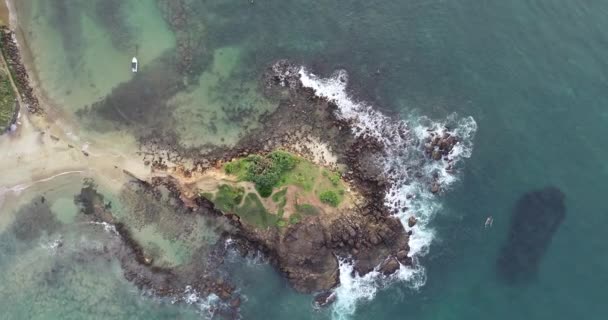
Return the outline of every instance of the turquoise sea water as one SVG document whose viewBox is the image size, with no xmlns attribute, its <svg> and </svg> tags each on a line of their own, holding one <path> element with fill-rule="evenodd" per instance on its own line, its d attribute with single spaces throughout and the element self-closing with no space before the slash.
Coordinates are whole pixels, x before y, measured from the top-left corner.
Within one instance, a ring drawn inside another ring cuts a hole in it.
<svg viewBox="0 0 608 320">
<path fill-rule="evenodd" d="M 155 1 L 125 1 L 118 14 L 95 1 L 19 0 L 19 15 L 43 89 L 59 106 L 80 121 L 103 120 L 110 124 L 94 131 L 123 130 L 135 134 L 159 123 L 141 121 L 133 129 L 114 124 L 115 118 L 78 118 L 76 111 L 104 98 L 113 88 L 131 79 L 127 64 L 136 50 L 142 58 L 142 75 L 154 66 L 173 63 L 157 59 L 171 52 L 184 34 L 202 39 L 204 49 L 197 51 L 202 70 L 188 79 L 169 79 L 188 88 L 166 97 L 174 126 L 185 144 L 230 143 L 244 126 L 255 125 L 256 115 L 273 107 L 255 92 L 260 71 L 277 58 L 289 58 L 326 77 L 338 68 L 349 71 L 352 95 L 397 118 L 423 114 L 439 120 L 453 112 L 475 118 L 478 127 L 472 157 L 465 161 L 459 181 L 441 201 L 442 207 L 431 224 L 436 236 L 429 253 L 420 261 L 427 269 L 425 285 L 416 290 L 400 282 L 378 292 L 372 301 L 360 301 L 354 314 L 312 310 L 310 296 L 297 294 L 265 263 L 235 259 L 232 264 L 237 284 L 247 298 L 242 307 L 243 319 L 395 319 L 604 319 L 606 314 L 604 286 L 608 283 L 608 243 L 602 235 L 608 219 L 602 198 L 608 171 L 605 146 L 608 118 L 608 2 L 596 1 L 542 0 L 482 1 L 465 0 L 339 1 L 184 1 L 201 26 L 177 32 L 168 25 Z M 0 287 L 0 303 L 3 319 L 61 319 L 89 317 L 103 319 L 188 319 L 200 317 L 195 307 L 169 304 L 145 297 L 125 281 L 111 261 L 76 264 L 58 278 L 62 285 L 52 286 L 42 281 L 49 265 L 57 263 L 52 256 L 44 256 L 39 242 L 11 245 L 7 239 L 0 252 L 0 266 L 5 270 Z M 511 214 L 522 194 L 548 186 L 558 187 L 565 195 L 566 215 L 539 263 L 537 278 L 515 285 L 499 280 L 495 263 L 507 238 Z M 58 215 L 67 210 L 80 180 L 53 197 L 67 199 L 53 208 Z M 252 109 L 245 120 L 229 116 L 231 112 Z M 124 23 L 104 23 L 108 10 Z M 483 225 L 487 216 L 494 216 L 493 228 L 485 229 Z M 92 237 L 87 230 L 75 229 L 85 235 L 65 235 Z M 16 212 L 3 212 L 1 216 L 11 216 Z"/>
</svg>

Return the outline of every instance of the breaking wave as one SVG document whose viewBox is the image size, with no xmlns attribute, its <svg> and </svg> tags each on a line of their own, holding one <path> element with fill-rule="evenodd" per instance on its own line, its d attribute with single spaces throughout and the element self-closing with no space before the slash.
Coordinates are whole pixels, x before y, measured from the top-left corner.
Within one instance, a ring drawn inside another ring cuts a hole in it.
<svg viewBox="0 0 608 320">
<path fill-rule="evenodd" d="M 211 294 L 205 297 L 201 296 L 201 294 L 190 286 L 186 286 L 182 296 L 174 299 L 170 302 L 175 303 L 181 301 L 187 304 L 196 306 L 202 316 L 206 319 L 212 319 L 214 316 L 216 311 L 220 306 L 221 301 L 217 295 Z"/>
<path fill-rule="evenodd" d="M 441 204 L 431 190 L 432 184 L 437 186 L 436 192 L 444 192 L 458 179 L 456 170 L 462 159 L 470 157 L 477 125 L 472 117 L 460 118 L 453 114 L 443 121 L 434 121 L 425 117 L 413 117 L 403 120 L 394 120 L 377 111 L 370 105 L 352 98 L 347 92 L 348 74 L 343 70 L 336 72 L 331 78 L 320 78 L 301 67 L 299 74 L 302 85 L 314 90 L 316 95 L 333 101 L 338 107 L 336 116 L 351 122 L 354 136 L 366 136 L 375 138 L 383 144 L 385 153 L 377 159 L 382 166 L 384 175 L 391 183 L 391 188 L 385 196 L 385 203 L 400 220 L 407 231 L 413 231 L 409 241 L 410 250 L 409 254 L 414 261 L 414 267 L 401 266 L 398 272 L 388 277 L 384 277 L 376 270 L 363 276 L 354 273 L 352 264 L 346 261 L 340 261 L 340 286 L 336 289 L 337 299 L 333 306 L 332 314 L 335 319 L 347 319 L 354 313 L 358 302 L 372 300 L 379 288 L 396 281 L 405 282 L 414 289 L 423 286 L 426 280 L 424 267 L 418 263 L 418 258 L 428 253 L 430 245 L 435 235 L 430 223 L 434 216 L 441 208 Z M 438 160 L 433 160 L 425 153 L 430 139 L 434 137 L 443 137 L 448 135 L 455 137 L 457 141 L 453 148 Z M 408 218 L 415 215 L 417 222 L 412 228 L 408 227 Z"/>
</svg>

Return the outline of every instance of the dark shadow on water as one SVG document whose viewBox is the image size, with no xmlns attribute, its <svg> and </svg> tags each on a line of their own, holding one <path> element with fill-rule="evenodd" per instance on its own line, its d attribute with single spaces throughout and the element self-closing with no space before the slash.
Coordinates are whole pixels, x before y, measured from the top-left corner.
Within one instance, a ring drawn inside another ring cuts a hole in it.
<svg viewBox="0 0 608 320">
<path fill-rule="evenodd" d="M 184 89 L 182 78 L 174 66 L 172 55 L 170 52 L 153 62 L 147 67 L 136 74 L 134 78 L 115 87 L 109 95 L 78 113 L 80 117 L 88 118 L 97 116 L 114 123 L 134 129 L 139 128 L 155 128 L 162 127 L 171 117 L 172 110 L 168 108 L 167 101 L 179 91 Z M 103 131 L 103 128 L 97 128 L 93 126 L 92 129 Z"/>
<path fill-rule="evenodd" d="M 81 13 L 82 8 L 80 4 L 73 1 L 63 0 L 56 0 L 47 2 L 45 8 L 50 11 L 51 26 L 56 28 L 61 37 L 62 42 L 68 63 L 72 67 L 72 71 L 76 70 L 81 61 L 81 53 L 84 48 L 83 37 L 83 32 L 81 24 Z"/>
<path fill-rule="evenodd" d="M 535 279 L 538 272 L 538 267 L 551 242 L 553 236 L 562 222 L 566 215 L 565 196 L 558 188 L 548 187 L 543 189 L 526 193 L 519 199 L 514 209 L 508 236 L 497 260 L 496 268 L 499 278 L 507 283 L 516 284 L 526 283 Z"/>
<path fill-rule="evenodd" d="M 135 31 L 128 22 L 129 15 L 127 3 L 122 0 L 97 0 L 95 4 L 94 17 L 109 33 L 114 47 L 124 51 L 131 49 L 134 53 L 135 45 Z"/>
<path fill-rule="evenodd" d="M 26 205 L 20 208 L 16 214 L 16 218 L 11 227 L 12 232 L 19 241 L 31 241 L 39 238 L 44 233 L 50 234 L 56 231 L 61 225 L 53 213 L 48 203 L 44 197 L 38 197 Z"/>
</svg>

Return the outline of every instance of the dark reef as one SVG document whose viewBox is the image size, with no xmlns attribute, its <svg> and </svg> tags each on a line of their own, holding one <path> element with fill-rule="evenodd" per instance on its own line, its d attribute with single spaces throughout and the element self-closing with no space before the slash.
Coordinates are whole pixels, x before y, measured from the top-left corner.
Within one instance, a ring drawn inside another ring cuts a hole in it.
<svg viewBox="0 0 608 320">
<path fill-rule="evenodd" d="M 29 76 L 23 63 L 18 45 L 15 40 L 15 33 L 5 26 L 1 26 L 0 29 L 0 48 L 5 59 L 9 70 L 17 88 L 22 101 L 30 113 L 42 113 L 42 109 L 29 81 Z"/>
<path fill-rule="evenodd" d="M 553 237 L 566 215 L 565 196 L 558 188 L 548 187 L 543 189 L 526 193 L 519 199 L 513 212 L 509 233 L 505 243 L 502 248 L 496 264 L 497 272 L 501 279 L 514 284 L 528 282 L 536 277 L 542 258 L 549 246 Z"/>
</svg>

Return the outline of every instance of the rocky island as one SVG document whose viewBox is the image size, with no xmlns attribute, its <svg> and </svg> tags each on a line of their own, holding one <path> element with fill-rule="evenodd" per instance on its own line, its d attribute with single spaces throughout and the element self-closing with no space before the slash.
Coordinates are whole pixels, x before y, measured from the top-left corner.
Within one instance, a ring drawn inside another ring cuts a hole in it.
<svg viewBox="0 0 608 320">
<path fill-rule="evenodd" d="M 91 154 L 103 154 L 103 149 L 70 144 L 65 129 L 54 128 L 43 111 L 35 92 L 31 87 L 12 32 L 5 29 L 2 33 L 2 52 L 16 78 L 17 87 L 31 119 L 17 133 L 23 136 L 37 136 L 42 150 L 61 149 L 55 171 L 60 175 L 72 168 L 111 172 L 111 177 L 128 181 L 120 190 L 138 199 L 138 205 L 148 208 L 120 217 L 97 188 L 97 181 L 88 179 L 73 200 L 80 207 L 80 221 L 103 226 L 117 236 L 98 253 L 119 258 L 126 278 L 141 288 L 158 295 L 183 299 L 184 292 L 217 296 L 225 303 L 219 313 L 232 318 L 240 304 L 239 294 L 225 273 L 219 271 L 228 250 L 235 250 L 245 256 L 260 252 L 299 292 L 316 294 L 315 302 L 322 306 L 336 299 L 332 292 L 340 283 L 340 263 L 353 265 L 353 274 L 360 276 L 373 272 L 387 278 L 404 268 L 415 267 L 416 262 L 410 254 L 409 239 L 418 216 L 399 200 L 391 201 L 386 196 L 395 194 L 394 183 L 408 183 L 408 175 L 388 168 L 385 159 L 393 152 L 403 153 L 412 141 L 412 130 L 402 123 L 392 126 L 389 131 L 377 133 L 361 127 L 356 119 L 346 117 L 335 100 L 320 95 L 302 82 L 301 67 L 286 60 L 275 61 L 264 73 L 259 85 L 265 96 L 277 102 L 278 108 L 261 116 L 259 125 L 231 146 L 213 146 L 195 147 L 182 145 L 175 134 L 159 129 L 138 137 L 139 159 L 118 158 L 111 164 L 101 156 L 90 157 Z M 175 237 L 197 238 L 199 218 L 210 219 L 221 235 L 211 247 L 202 245 L 190 252 L 190 258 L 182 263 L 167 263 L 149 244 L 139 242 L 137 234 L 150 223 L 157 228 L 170 228 Z M 425 155 L 425 161 L 436 163 L 447 171 L 453 170 L 452 151 L 459 142 L 459 136 L 445 127 L 428 128 L 424 142 L 412 146 Z M 83 116 L 92 114 L 105 119 L 129 118 L 128 110 L 117 110 L 113 103 L 129 90 L 117 88 L 111 96 L 91 106 Z M 443 183 L 437 174 L 426 180 L 425 189 L 433 194 L 441 193 Z M 389 145 L 381 136 L 388 135 L 401 144 Z M 408 215 L 405 224 L 399 216 Z M 415 164 L 406 169 L 416 172 Z M 48 224 L 50 233 L 56 224 Z"/>
</svg>

